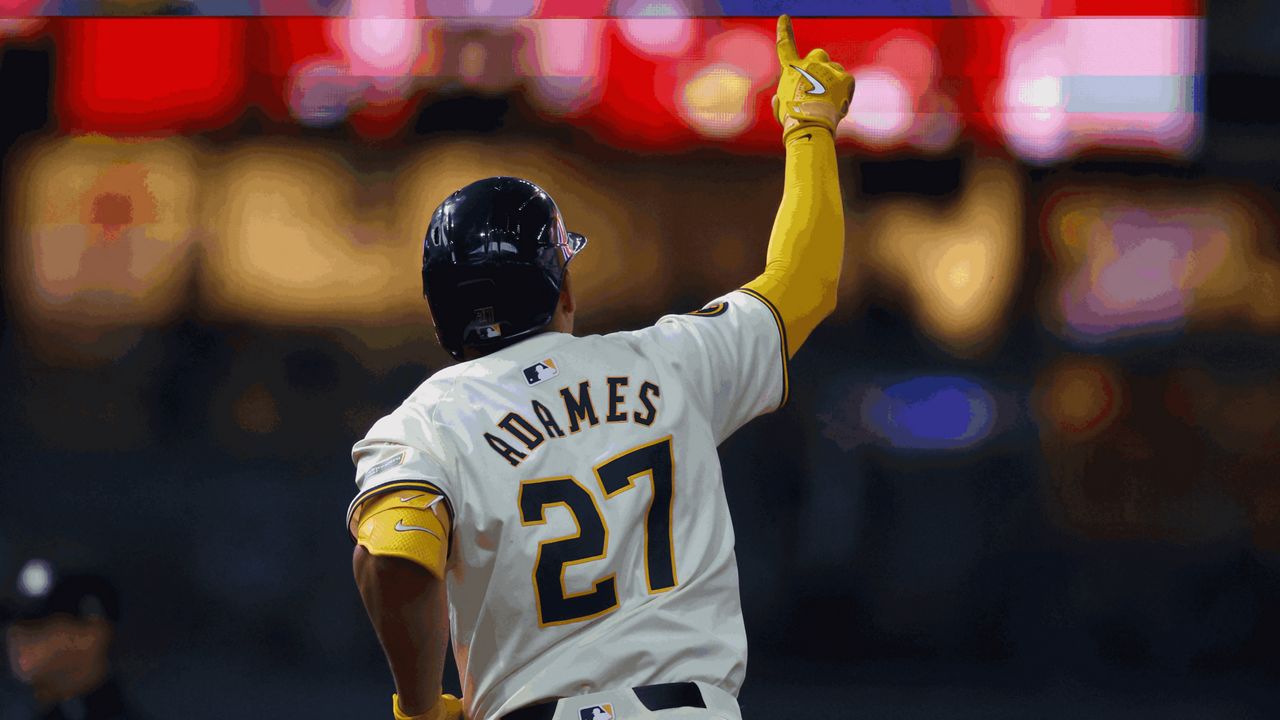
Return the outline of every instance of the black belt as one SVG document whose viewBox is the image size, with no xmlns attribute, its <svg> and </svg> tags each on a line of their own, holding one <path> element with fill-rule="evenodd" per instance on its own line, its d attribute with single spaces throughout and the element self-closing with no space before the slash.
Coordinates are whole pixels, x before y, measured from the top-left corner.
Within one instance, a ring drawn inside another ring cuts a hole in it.
<svg viewBox="0 0 1280 720">
<path fill-rule="evenodd" d="M 681 707 L 690 707 L 705 708 L 706 704 L 701 692 L 696 684 L 692 682 L 671 683 L 649 685 L 631 688 L 643 706 L 650 711 L 666 710 Z M 541 702 L 520 708 L 502 716 L 502 720 L 552 720 L 561 700 L 557 699 Z"/>
</svg>

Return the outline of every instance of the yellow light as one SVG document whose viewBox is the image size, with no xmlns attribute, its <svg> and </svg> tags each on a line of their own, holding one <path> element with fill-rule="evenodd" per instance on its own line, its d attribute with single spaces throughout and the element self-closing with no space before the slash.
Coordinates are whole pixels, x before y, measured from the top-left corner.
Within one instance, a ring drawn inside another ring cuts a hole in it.
<svg viewBox="0 0 1280 720">
<path fill-rule="evenodd" d="M 40 327 L 38 349 L 65 360 L 86 359 L 108 360 L 131 345 L 108 341 L 113 328 L 160 323 L 181 311 L 190 264 L 187 249 L 196 234 L 202 178 L 196 170 L 202 162 L 191 143 L 181 139 L 130 141 L 91 136 L 58 139 L 37 143 L 14 154 L 13 172 L 23 180 L 13 186 L 7 283 L 11 286 L 16 316 Z"/>
<path fill-rule="evenodd" d="M 703 68 L 685 83 L 679 102 L 680 114 L 687 123 L 704 136 L 719 139 L 731 138 L 745 131 L 753 119 L 754 113 L 751 104 L 751 78 L 737 66 L 721 63 Z"/>
<path fill-rule="evenodd" d="M 400 322 L 423 313 L 415 266 L 421 262 L 416 237 L 395 233 L 389 208 L 355 208 L 351 192 L 355 182 L 349 170 L 333 156 L 276 142 L 246 144 L 230 154 L 215 173 L 207 199 L 211 232 L 206 254 L 205 300 L 213 313 L 289 323 L 339 325 L 365 320 L 380 324 Z"/>
<path fill-rule="evenodd" d="M 980 269 L 984 266 L 987 254 L 985 246 L 981 242 L 955 244 L 941 252 L 936 272 L 940 276 L 937 282 L 940 291 L 946 295 L 949 302 L 958 306 L 970 304 L 979 287 L 976 282 L 972 282 L 975 265 Z M 945 275 L 945 281 L 940 277 Z"/>
<path fill-rule="evenodd" d="M 989 347 L 1003 327 L 999 320 L 1011 301 L 1022 253 L 1018 230 L 1022 225 L 1021 190 L 1016 170 L 1003 161 L 976 161 L 956 203 L 940 211 L 917 199 L 892 199 L 875 208 L 866 229 L 870 246 L 869 259 L 875 270 L 889 277 L 914 309 L 924 331 L 942 346 L 959 355 L 973 355 Z"/>
</svg>

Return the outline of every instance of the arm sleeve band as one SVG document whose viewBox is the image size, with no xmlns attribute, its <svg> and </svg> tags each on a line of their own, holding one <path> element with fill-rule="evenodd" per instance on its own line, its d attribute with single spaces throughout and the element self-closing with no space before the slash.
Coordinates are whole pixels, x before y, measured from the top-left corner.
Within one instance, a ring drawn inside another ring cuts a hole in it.
<svg viewBox="0 0 1280 720">
<path fill-rule="evenodd" d="M 744 286 L 768 299 L 777 310 L 786 329 L 789 357 L 793 355 L 821 321 L 835 309 L 844 251 L 844 212 L 838 177 L 833 136 L 825 128 L 808 127 L 802 132 L 790 134 L 786 140 L 786 163 L 784 193 L 773 227 L 768 248 L 766 268 L 762 274 Z"/>
<path fill-rule="evenodd" d="M 400 707 L 397 694 L 392 695 L 394 720 L 455 720 L 463 718 L 463 708 L 460 700 L 452 695 L 448 694 L 442 695 L 439 701 L 428 711 L 422 714 L 411 716 L 404 713 Z"/>
<path fill-rule="evenodd" d="M 417 490 L 395 492 L 387 492 L 364 503 L 360 509 L 356 541 L 372 555 L 406 559 L 422 566 L 438 578 L 443 578 L 447 560 L 450 523 L 448 514 L 443 508 L 443 496 Z"/>
</svg>

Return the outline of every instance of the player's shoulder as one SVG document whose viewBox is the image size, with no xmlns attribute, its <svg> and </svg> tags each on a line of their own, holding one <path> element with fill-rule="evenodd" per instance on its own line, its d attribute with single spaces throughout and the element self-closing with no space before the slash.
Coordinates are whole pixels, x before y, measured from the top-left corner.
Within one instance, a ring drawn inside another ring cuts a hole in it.
<svg viewBox="0 0 1280 720">
<path fill-rule="evenodd" d="M 430 432 L 430 426 L 434 417 L 449 399 L 459 378 L 460 365 L 453 365 L 441 369 L 426 378 L 395 408 L 375 421 L 365 436 L 364 442 L 390 442 L 420 444 Z"/>
<path fill-rule="evenodd" d="M 405 398 L 399 406 L 387 417 L 400 416 L 429 415 L 432 410 L 450 396 L 459 377 L 459 366 L 448 366 L 437 371 L 420 382 Z"/>
<path fill-rule="evenodd" d="M 384 418 L 390 423 L 410 418 L 429 422 L 442 416 L 463 415 L 476 408 L 476 398 L 486 394 L 486 389 L 523 386 L 522 377 L 556 372 L 556 362 L 550 357 L 590 355 L 590 351 L 580 349 L 581 342 L 590 340 L 561 333 L 542 333 L 489 354 L 440 368 L 422 381 L 405 399 L 397 409 Z"/>
<path fill-rule="evenodd" d="M 469 373 L 474 373 L 476 361 L 469 361 L 446 366 L 437 370 L 422 381 L 406 398 L 405 404 L 414 407 L 429 407 L 446 400 L 450 397 L 458 383 Z"/>
<path fill-rule="evenodd" d="M 642 348 L 661 347 L 677 350 L 680 338 L 698 335 L 698 331 L 716 328 L 730 328 L 761 317 L 769 317 L 767 302 L 748 289 L 739 288 L 712 300 L 701 307 L 687 312 L 664 315 L 651 325 L 637 330 L 611 334 L 620 341 L 634 344 Z"/>
</svg>

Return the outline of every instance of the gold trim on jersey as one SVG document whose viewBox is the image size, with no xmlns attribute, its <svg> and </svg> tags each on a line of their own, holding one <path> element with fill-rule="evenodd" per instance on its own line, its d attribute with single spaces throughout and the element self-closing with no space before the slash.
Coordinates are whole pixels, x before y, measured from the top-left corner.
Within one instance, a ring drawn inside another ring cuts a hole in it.
<svg viewBox="0 0 1280 720">
<path fill-rule="evenodd" d="M 565 587 L 565 573 L 568 566 L 582 564 L 608 558 L 610 531 L 607 521 L 593 493 L 571 476 L 557 476 L 521 481 L 516 506 L 522 509 L 524 492 L 527 486 L 534 484 L 567 480 L 583 491 L 591 501 L 594 510 L 604 529 L 604 536 L 601 552 L 597 555 L 563 562 L 560 567 L 559 585 L 562 600 L 589 596 L 600 591 L 603 584 L 613 580 L 613 598 L 610 606 L 594 613 L 562 620 L 543 622 L 543 605 L 538 583 L 537 573 L 540 566 L 543 550 L 547 544 L 582 538 L 582 527 L 577 513 L 564 499 L 540 505 L 540 520 L 526 522 L 520 512 L 521 525 L 526 527 L 547 524 L 546 512 L 550 507 L 563 506 L 575 523 L 575 534 L 544 540 L 539 542 L 531 577 L 540 628 L 570 624 L 597 618 L 612 612 L 621 605 L 617 589 L 616 572 L 592 581 L 590 590 L 569 594 Z"/>
<path fill-rule="evenodd" d="M 605 378 L 606 393 L 605 402 L 605 424 L 619 424 L 629 422 L 631 412 L 624 409 L 618 419 L 614 419 L 614 391 L 616 387 L 624 388 L 629 387 L 630 379 L 629 375 L 621 376 L 611 376 Z M 626 398 L 621 396 L 618 403 L 619 408 L 626 403 Z"/>
<path fill-rule="evenodd" d="M 726 312 L 728 308 L 728 303 L 722 301 L 714 304 L 706 306 L 700 309 L 686 313 L 688 315 L 704 317 L 716 317 Z"/>
<path fill-rule="evenodd" d="M 631 448 L 596 464 L 593 468 L 593 472 L 607 500 L 627 490 L 634 488 L 636 479 L 645 476 L 649 476 L 652 487 L 651 497 L 646 508 L 642 528 L 644 544 L 642 552 L 646 584 L 649 594 L 659 594 L 668 592 L 679 585 L 676 567 L 674 539 L 674 509 L 676 493 L 675 488 L 676 463 L 674 458 L 673 435 L 669 435 Z M 649 516 L 658 494 L 654 468 L 649 468 L 628 476 L 626 484 L 609 493 L 598 470 L 616 460 L 637 451 L 666 443 L 671 467 L 671 498 L 668 504 L 668 543 L 672 582 L 671 586 L 657 589 L 653 588 L 647 551 L 649 546 Z"/>
<path fill-rule="evenodd" d="M 781 359 L 783 371 L 783 381 L 782 398 L 776 409 L 781 409 L 786 403 L 789 398 L 789 354 L 786 328 L 782 316 L 776 306 L 764 295 L 752 289 L 743 287 L 738 289 L 738 291 L 755 298 L 762 302 L 769 310 L 773 316 L 779 332 L 781 347 Z"/>
<path fill-rule="evenodd" d="M 633 423 L 649 427 L 656 421 L 659 411 L 658 405 L 648 397 L 651 393 L 655 398 L 661 398 L 661 388 L 651 380 L 645 379 L 640 383 L 637 398 L 648 413 L 642 421 L 639 410 L 632 410 L 630 416 Z"/>
<path fill-rule="evenodd" d="M 569 435 L 574 435 L 586 427 L 597 427 L 600 422 L 594 407 L 594 401 L 591 395 L 591 384 L 589 380 L 582 380 L 577 383 L 578 394 L 575 399 L 570 389 L 573 385 L 567 385 L 559 390 L 568 417 Z M 575 406 L 580 412 L 573 411 Z M 569 407 L 572 401 L 573 407 Z"/>
</svg>

